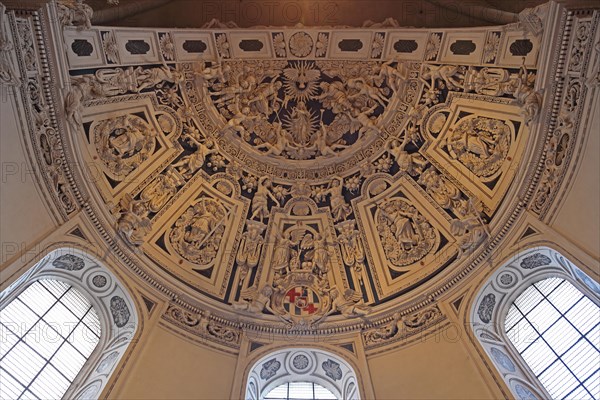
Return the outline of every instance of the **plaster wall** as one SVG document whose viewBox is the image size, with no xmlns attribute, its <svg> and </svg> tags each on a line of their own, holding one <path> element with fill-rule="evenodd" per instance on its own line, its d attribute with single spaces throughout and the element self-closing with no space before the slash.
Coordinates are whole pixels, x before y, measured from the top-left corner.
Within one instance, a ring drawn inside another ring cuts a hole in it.
<svg viewBox="0 0 600 400">
<path fill-rule="evenodd" d="M 450 329 L 445 336 L 443 333 L 432 336 L 407 347 L 372 357 L 368 360 L 369 370 L 375 393 L 376 399 L 494 399 L 503 397 L 498 389 L 488 384 L 477 366 L 478 361 L 473 358 L 466 349 L 465 337 L 464 332 L 457 337 L 456 330 Z"/>
<path fill-rule="evenodd" d="M 572 185 L 553 223 L 552 227 L 597 260 L 600 259 L 600 129 L 600 95 L 596 94 L 594 101 L 591 122 L 589 123 L 580 166 L 573 179 Z"/>
<path fill-rule="evenodd" d="M 22 254 L 32 250 L 40 240 L 53 231 L 56 227 L 36 187 L 34 175 L 24 151 L 15 111 L 14 98 L 8 87 L 2 86 L 0 92 L 0 178 L 1 185 L 0 194 L 0 271 Z"/>
<path fill-rule="evenodd" d="M 205 346 L 190 342 L 179 336 L 174 334 L 159 326 L 154 326 L 138 347 L 138 350 L 134 353 L 135 361 L 130 363 L 110 394 L 111 399 L 225 399 L 229 397 L 233 380 L 237 357 L 213 350 Z"/>
</svg>

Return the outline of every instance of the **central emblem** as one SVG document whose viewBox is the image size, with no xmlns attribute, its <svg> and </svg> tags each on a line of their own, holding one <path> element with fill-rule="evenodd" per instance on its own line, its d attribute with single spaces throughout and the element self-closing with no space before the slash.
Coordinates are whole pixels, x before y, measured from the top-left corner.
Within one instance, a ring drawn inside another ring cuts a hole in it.
<svg viewBox="0 0 600 400">
<path fill-rule="evenodd" d="M 310 316 L 320 311 L 321 305 L 321 301 L 319 295 L 309 287 L 305 286 L 294 286 L 287 291 L 283 300 L 283 307 L 291 316 Z"/>
</svg>

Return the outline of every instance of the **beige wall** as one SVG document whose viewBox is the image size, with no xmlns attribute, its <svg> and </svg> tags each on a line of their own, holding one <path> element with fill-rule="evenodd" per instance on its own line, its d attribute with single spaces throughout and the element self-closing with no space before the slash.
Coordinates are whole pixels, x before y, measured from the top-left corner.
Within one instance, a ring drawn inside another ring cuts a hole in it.
<svg viewBox="0 0 600 400">
<path fill-rule="evenodd" d="M 22 145 L 12 98 L 6 86 L 0 86 L 0 197 L 0 270 L 19 257 L 20 252 L 36 252 L 35 247 L 38 242 L 55 229 L 55 225 L 48 212 L 45 203 L 39 194 Z M 8 277 L 1 276 L 0 282 Z"/>
<path fill-rule="evenodd" d="M 553 227 L 555 229 L 597 260 L 600 259 L 600 138 L 600 96 L 596 95 L 592 121 L 589 125 L 587 142 L 584 149 L 581 164 L 573 181 L 573 185 L 565 199 L 554 222 Z"/>
<path fill-rule="evenodd" d="M 230 394 L 237 357 L 220 352 L 186 340 L 180 336 L 172 333 L 161 327 L 157 326 L 152 328 L 147 337 L 139 343 L 132 356 L 133 358 L 126 367 L 125 373 L 119 378 L 115 387 L 110 394 L 111 398 L 128 399 L 228 399 Z"/>
<path fill-rule="evenodd" d="M 472 358 L 465 348 L 466 335 L 461 335 L 461 340 L 457 340 L 455 331 L 449 330 L 446 339 L 443 335 L 433 336 L 409 346 L 369 359 L 369 367 L 376 398 L 381 399 L 494 399 L 503 397 L 492 384 L 488 386 L 477 366 L 477 361 Z"/>
</svg>

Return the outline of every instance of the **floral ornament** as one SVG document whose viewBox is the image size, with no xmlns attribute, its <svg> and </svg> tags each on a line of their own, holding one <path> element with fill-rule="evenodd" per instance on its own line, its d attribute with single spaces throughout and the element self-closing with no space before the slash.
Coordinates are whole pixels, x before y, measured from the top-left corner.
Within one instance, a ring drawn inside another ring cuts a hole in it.
<svg viewBox="0 0 600 400">
<path fill-rule="evenodd" d="M 119 63 L 118 48 L 115 36 L 112 32 L 103 32 L 102 35 L 103 46 L 104 52 L 109 63 Z"/>
<path fill-rule="evenodd" d="M 360 189 L 361 181 L 360 175 L 356 175 L 352 177 L 345 180 L 345 188 L 351 192 L 351 193 L 355 193 Z"/>
<path fill-rule="evenodd" d="M 296 57 L 301 58 L 308 56 L 311 52 L 314 44 L 313 40 L 310 35 L 305 32 L 297 32 L 290 38 L 289 42 L 289 46 L 291 54 Z"/>
<path fill-rule="evenodd" d="M 385 39 L 384 33 L 375 33 L 371 49 L 371 57 L 374 58 L 379 58 L 383 52 L 383 48 Z"/>
<path fill-rule="evenodd" d="M 429 37 L 426 47 L 425 52 L 425 58 L 426 60 L 430 60 L 434 59 L 437 55 L 441 44 L 441 34 L 436 33 L 432 33 Z"/>
<path fill-rule="evenodd" d="M 258 179 L 256 176 L 252 175 L 248 175 L 242 178 L 242 180 L 243 185 L 242 186 L 242 190 L 246 190 L 247 193 L 252 193 L 257 187 Z"/>
<path fill-rule="evenodd" d="M 322 367 L 325 372 L 326 376 L 327 376 L 335 381 L 340 380 L 342 377 L 342 371 L 340 367 L 340 364 L 330 359 L 328 359 L 328 360 L 322 363 Z"/>
<path fill-rule="evenodd" d="M 172 37 L 170 33 L 164 33 L 160 38 L 160 47 L 162 51 L 163 57 L 167 60 L 174 60 L 175 56 L 175 46 Z"/>
<path fill-rule="evenodd" d="M 389 172 L 393 164 L 393 162 L 392 158 L 387 155 L 384 155 L 384 156 L 378 159 L 375 163 L 375 170 L 378 172 Z"/>
<path fill-rule="evenodd" d="M 215 171 L 226 166 L 225 158 L 222 155 L 218 154 L 214 154 L 210 156 L 209 161 L 206 165 L 214 171 Z"/>
<path fill-rule="evenodd" d="M 483 49 L 483 60 L 482 58 L 483 63 L 489 63 L 493 62 L 496 57 L 496 53 L 497 53 L 500 41 L 500 32 L 491 32 L 488 36 Z"/>
<path fill-rule="evenodd" d="M 272 189 L 272 191 L 275 197 L 280 201 L 281 201 L 291 192 L 284 187 L 282 186 L 273 186 Z"/>
<path fill-rule="evenodd" d="M 224 33 L 218 33 L 214 35 L 216 36 L 215 40 L 217 49 L 219 53 L 222 58 L 230 58 L 230 46 L 227 37 L 228 36 Z"/>
<path fill-rule="evenodd" d="M 325 32 L 320 32 L 317 37 L 317 42 L 315 48 L 315 56 L 318 57 L 324 57 L 326 53 L 327 49 L 329 34 Z"/>
<path fill-rule="evenodd" d="M 327 188 L 323 186 L 317 186 L 312 188 L 311 194 L 315 201 L 320 202 L 324 201 L 328 193 Z"/>
<path fill-rule="evenodd" d="M 273 40 L 273 45 L 276 56 L 279 57 L 283 58 L 287 56 L 287 53 L 285 40 L 283 32 L 278 32 L 280 33 L 274 33 L 272 34 Z"/>
</svg>

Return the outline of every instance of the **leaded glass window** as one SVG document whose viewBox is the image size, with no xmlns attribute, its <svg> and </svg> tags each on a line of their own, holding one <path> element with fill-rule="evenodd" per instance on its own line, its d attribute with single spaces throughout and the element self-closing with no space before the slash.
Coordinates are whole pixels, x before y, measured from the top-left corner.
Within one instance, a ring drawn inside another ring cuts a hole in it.
<svg viewBox="0 0 600 400">
<path fill-rule="evenodd" d="M 32 282 L 23 292 L 0 311 L 0 399 L 61 399 L 99 342 L 101 333 L 99 317 L 91 303 L 76 289 L 65 282 L 49 279 Z"/>
<path fill-rule="evenodd" d="M 529 286 L 515 301 L 509 309 L 505 322 L 505 329 L 508 337 L 516 349 L 550 395 L 556 399 L 600 399 L 600 308 L 568 281 L 562 278 L 548 278 Z"/>
<path fill-rule="evenodd" d="M 274 388 L 264 397 L 264 400 L 323 400 L 336 399 L 335 395 L 330 391 L 322 386 L 311 382 L 288 382 Z"/>
</svg>

